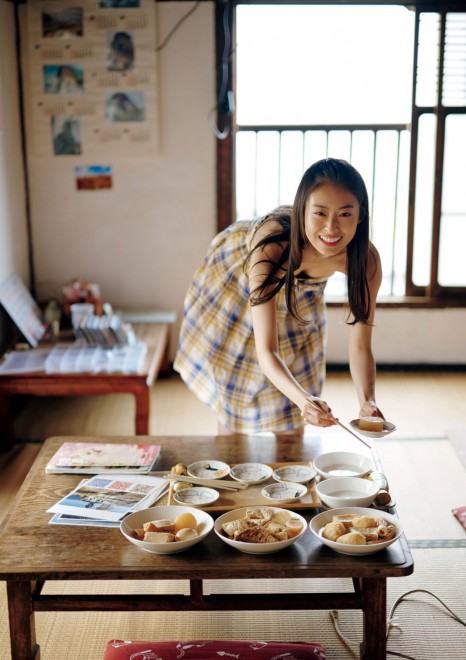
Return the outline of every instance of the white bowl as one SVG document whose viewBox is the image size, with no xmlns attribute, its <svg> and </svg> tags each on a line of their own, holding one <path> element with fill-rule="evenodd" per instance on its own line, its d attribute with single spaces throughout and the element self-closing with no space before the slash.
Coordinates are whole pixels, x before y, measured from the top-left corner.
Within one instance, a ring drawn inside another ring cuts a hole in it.
<svg viewBox="0 0 466 660">
<path fill-rule="evenodd" d="M 323 480 L 316 485 L 316 491 L 321 501 L 328 506 L 332 508 L 345 507 L 367 507 L 371 505 L 379 490 L 379 486 L 374 482 L 367 479 L 356 477 L 337 477 Z"/>
<path fill-rule="evenodd" d="M 265 481 L 272 476 L 273 470 L 270 466 L 260 463 L 241 463 L 243 464 L 238 464 L 231 468 L 230 475 L 233 479 L 244 482 L 250 485 L 257 484 Z"/>
<path fill-rule="evenodd" d="M 314 459 L 313 464 L 318 474 L 325 479 L 340 477 L 362 477 L 368 474 L 373 468 L 372 460 L 364 455 L 352 452 L 343 452 L 331 452 L 319 455 Z"/>
<path fill-rule="evenodd" d="M 386 436 L 390 434 L 396 430 L 396 426 L 392 423 L 384 420 L 383 425 L 383 431 L 373 431 L 361 430 L 359 427 L 359 419 L 355 419 L 350 422 L 350 426 L 359 434 L 370 438 L 381 438 Z"/>
<path fill-rule="evenodd" d="M 230 466 L 223 462 L 215 460 L 201 460 L 193 463 L 187 466 L 188 474 L 193 477 L 208 479 L 219 479 L 227 476 L 230 470 Z"/>
<path fill-rule="evenodd" d="M 210 533 L 213 528 L 214 524 L 213 518 L 208 514 L 200 510 L 185 506 L 173 505 L 159 506 L 141 510 L 133 513 L 124 518 L 120 525 L 120 530 L 125 537 L 132 543 L 139 548 L 148 552 L 158 554 L 175 554 L 183 551 L 195 545 L 200 542 Z M 192 513 L 195 517 L 198 523 L 198 536 L 184 541 L 176 541 L 169 543 L 162 543 L 144 542 L 133 537 L 133 530 L 142 528 L 144 523 L 156 520 L 168 519 L 174 521 L 181 513 Z"/>
<path fill-rule="evenodd" d="M 297 513 L 276 507 L 259 507 L 265 509 L 272 509 L 274 513 L 284 511 L 290 514 L 293 519 L 299 519 L 302 525 L 301 531 L 295 536 L 289 539 L 272 543 L 256 543 L 237 541 L 227 536 L 223 531 L 222 525 L 226 522 L 244 518 L 249 507 L 244 507 L 227 512 L 216 519 L 214 526 L 214 530 L 218 537 L 227 544 L 242 552 L 250 554 L 268 554 L 275 553 L 293 544 L 303 536 L 307 528 L 307 523 L 305 519 Z"/>
<path fill-rule="evenodd" d="M 219 492 L 214 489 L 202 486 L 192 487 L 184 488 L 173 494 L 173 498 L 177 503 L 197 507 L 207 506 L 215 502 L 219 497 Z"/>
<path fill-rule="evenodd" d="M 302 484 L 307 483 L 315 477 L 316 473 L 315 469 L 310 466 L 296 464 L 298 465 L 289 465 L 280 467 L 274 470 L 272 477 L 277 481 L 288 481 Z"/>
<path fill-rule="evenodd" d="M 346 508 L 333 509 L 319 514 L 312 518 L 309 524 L 311 532 L 324 544 L 328 546 L 338 553 L 346 555 L 367 555 L 376 553 L 388 547 L 396 541 L 397 541 L 403 532 L 399 519 L 395 516 L 385 512 L 380 512 L 373 509 L 354 507 L 344 507 Z M 384 541 L 362 545 L 348 545 L 329 540 L 322 536 L 321 532 L 327 523 L 331 522 L 334 515 L 342 515 L 350 513 L 362 516 L 365 515 L 372 517 L 385 519 L 387 522 L 394 525 L 397 532 L 395 537 L 388 541 Z"/>
<path fill-rule="evenodd" d="M 271 501 L 278 503 L 288 503 L 297 501 L 307 493 L 307 487 L 303 484 L 295 483 L 287 481 L 280 482 L 274 482 L 264 487 L 261 491 L 262 496 Z"/>
</svg>

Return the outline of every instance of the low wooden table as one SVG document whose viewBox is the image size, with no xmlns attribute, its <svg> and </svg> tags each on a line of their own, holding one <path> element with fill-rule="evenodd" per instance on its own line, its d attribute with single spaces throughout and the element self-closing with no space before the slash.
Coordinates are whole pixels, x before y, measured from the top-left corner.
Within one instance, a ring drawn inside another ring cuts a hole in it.
<svg viewBox="0 0 466 660">
<path fill-rule="evenodd" d="M 133 324 L 136 336 L 147 344 L 148 350 L 141 373 L 137 374 L 111 373 L 71 373 L 49 374 L 43 372 L 0 375 L 0 426 L 3 449 L 12 444 L 14 437 L 13 422 L 10 409 L 10 397 L 14 395 L 57 396 L 98 395 L 114 393 L 129 393 L 134 395 L 136 404 L 135 423 L 135 435 L 145 435 L 149 433 L 149 390 L 161 370 L 168 370 L 169 324 L 162 323 L 158 324 Z"/>
<path fill-rule="evenodd" d="M 268 555 L 244 554 L 225 544 L 212 532 L 202 543 L 180 554 L 160 555 L 146 553 L 128 542 L 118 529 L 87 527 L 85 535 L 80 527 L 48 525 L 51 515 L 45 511 L 79 483 L 80 476 L 71 475 L 45 475 L 44 467 L 65 438 L 56 437 L 46 441 L 15 500 L 0 532 L 0 579 L 7 582 L 12 660 L 38 660 L 40 653 L 36 638 L 34 615 L 36 611 L 171 611 L 360 609 L 363 613 L 363 640 L 360 657 L 366 660 L 384 660 L 386 656 L 386 578 L 405 576 L 413 572 L 413 562 L 405 536 L 386 549 L 364 558 L 337 554 L 319 542 L 309 530 L 297 543 L 276 554 Z M 166 470 L 179 461 L 187 463 L 203 459 L 220 459 L 231 465 L 241 462 L 280 462 L 309 461 L 322 452 L 343 449 L 361 453 L 369 450 L 337 435 L 308 437 L 274 436 L 238 436 L 144 437 L 137 440 L 163 445 L 157 469 Z M 342 593 L 278 593 L 222 594 L 204 595 L 203 580 L 215 579 L 230 580 L 284 578 L 288 580 L 308 578 L 352 578 L 354 591 Z M 121 594 L 112 595 L 42 595 L 42 588 L 47 580 L 122 580 Z M 190 580 L 190 595 L 138 595 L 125 593 L 123 580 L 178 580 Z M 98 442 L 128 442 L 128 438 L 97 437 L 91 440 Z M 301 512 L 308 520 L 316 513 L 315 509 Z"/>
</svg>

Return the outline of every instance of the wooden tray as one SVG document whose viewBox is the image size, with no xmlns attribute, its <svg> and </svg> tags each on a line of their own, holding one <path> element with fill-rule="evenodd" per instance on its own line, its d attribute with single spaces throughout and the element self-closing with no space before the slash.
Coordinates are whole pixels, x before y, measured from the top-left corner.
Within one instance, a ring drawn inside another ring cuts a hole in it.
<svg viewBox="0 0 466 660">
<path fill-rule="evenodd" d="M 218 490 L 220 497 L 213 504 L 203 507 L 197 507 L 207 512 L 225 512 L 238 508 L 248 506 L 274 506 L 294 510 L 299 510 L 317 508 L 321 507 L 322 503 L 315 489 L 315 478 L 306 484 L 308 491 L 305 495 L 296 502 L 286 503 L 272 503 L 269 499 L 262 496 L 261 491 L 264 485 L 275 482 L 271 477 L 265 481 L 258 484 L 251 485 L 246 489 L 235 491 Z M 312 466 L 312 462 L 298 462 L 270 463 L 266 463 L 274 470 L 281 466 L 295 465 L 301 465 Z M 167 496 L 167 501 L 159 500 L 158 504 L 164 504 L 175 505 L 179 504 L 173 498 L 172 485 L 170 485 L 170 489 Z M 232 484 L 236 482 L 231 478 Z"/>
</svg>

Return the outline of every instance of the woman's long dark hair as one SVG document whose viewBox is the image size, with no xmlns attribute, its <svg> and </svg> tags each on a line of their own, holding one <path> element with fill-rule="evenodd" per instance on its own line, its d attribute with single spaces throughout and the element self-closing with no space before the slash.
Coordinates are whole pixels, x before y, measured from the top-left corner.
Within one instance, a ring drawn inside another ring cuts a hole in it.
<svg viewBox="0 0 466 660">
<path fill-rule="evenodd" d="M 360 215 L 355 235 L 347 247 L 347 280 L 349 309 L 353 317 L 352 325 L 358 321 L 367 323 L 370 312 L 370 294 L 367 277 L 367 265 L 369 250 L 369 204 L 366 186 L 359 172 L 345 160 L 329 158 L 314 163 L 304 174 L 298 187 L 293 206 L 282 206 L 267 214 L 263 222 L 274 221 L 279 224 L 280 228 L 259 241 L 247 257 L 248 262 L 254 251 L 272 244 L 280 246 L 282 251 L 277 261 L 265 259 L 269 265 L 270 271 L 262 285 L 250 293 L 250 305 L 258 305 L 266 302 L 275 296 L 284 285 L 286 302 L 291 315 L 301 323 L 307 323 L 299 313 L 294 285 L 296 272 L 301 265 L 303 249 L 308 242 L 305 231 L 305 207 L 310 194 L 325 183 L 332 183 L 342 186 L 356 197 L 360 206 Z"/>
</svg>

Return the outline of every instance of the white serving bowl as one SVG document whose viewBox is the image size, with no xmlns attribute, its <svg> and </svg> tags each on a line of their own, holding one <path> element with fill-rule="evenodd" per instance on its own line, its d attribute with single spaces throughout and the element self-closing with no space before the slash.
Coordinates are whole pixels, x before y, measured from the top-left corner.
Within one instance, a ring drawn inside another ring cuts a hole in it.
<svg viewBox="0 0 466 660">
<path fill-rule="evenodd" d="M 148 552 L 158 554 L 175 554 L 184 551 L 200 542 L 210 533 L 213 528 L 214 524 L 213 518 L 205 512 L 191 507 L 175 505 L 169 505 L 154 507 L 135 512 L 123 519 L 120 525 L 120 530 L 125 537 L 132 543 L 139 548 Z M 198 525 L 198 536 L 184 541 L 176 541 L 169 543 L 162 543 L 144 542 L 133 537 L 133 530 L 142 528 L 144 523 L 156 520 L 168 519 L 174 521 L 181 513 L 192 513 L 196 518 Z"/>
<path fill-rule="evenodd" d="M 383 425 L 383 431 L 373 431 L 361 430 L 359 427 L 359 419 L 355 419 L 350 422 L 351 428 L 361 435 L 371 438 L 381 438 L 386 436 L 390 434 L 396 430 L 396 426 L 392 423 L 384 420 Z"/>
<path fill-rule="evenodd" d="M 208 506 L 214 502 L 219 498 L 219 492 L 212 488 L 201 486 L 184 488 L 173 494 L 173 499 L 179 504 L 196 507 Z"/>
<path fill-rule="evenodd" d="M 277 481 L 288 481 L 302 484 L 307 483 L 315 477 L 316 473 L 314 468 L 310 466 L 297 464 L 295 465 L 289 465 L 280 467 L 274 470 L 272 477 Z"/>
<path fill-rule="evenodd" d="M 321 542 L 340 554 L 349 555 L 367 555 L 376 553 L 388 547 L 400 538 L 403 531 L 400 521 L 397 517 L 388 513 L 374 510 L 369 508 L 351 507 L 343 507 L 345 508 L 334 509 L 321 513 L 312 518 L 309 524 L 310 530 Z M 364 545 L 349 545 L 329 540 L 322 536 L 321 532 L 327 523 L 331 522 L 334 515 L 343 515 L 349 513 L 361 516 L 366 515 L 377 519 L 382 518 L 395 526 L 397 533 L 393 539 Z"/>
<path fill-rule="evenodd" d="M 363 477 L 369 473 L 373 467 L 372 459 L 359 453 L 338 451 L 321 454 L 314 459 L 313 464 L 317 472 L 322 478 L 326 479 L 338 477 Z"/>
<path fill-rule="evenodd" d="M 248 507 L 244 507 L 227 512 L 217 518 L 214 525 L 214 530 L 218 537 L 227 544 L 242 552 L 250 554 L 268 554 L 275 553 L 293 544 L 303 536 L 307 528 L 307 523 L 305 519 L 297 513 L 276 507 L 259 507 L 261 508 L 272 509 L 274 513 L 282 511 L 287 511 L 293 519 L 299 519 L 302 524 L 302 529 L 297 535 L 289 539 L 272 543 L 256 543 L 237 541 L 227 536 L 223 531 L 222 525 L 226 522 L 244 518 Z"/>
<path fill-rule="evenodd" d="M 307 493 L 307 487 L 303 484 L 286 481 L 274 482 L 264 487 L 261 491 L 262 496 L 269 500 L 278 504 L 289 503 L 297 501 Z"/>
<path fill-rule="evenodd" d="M 208 479 L 221 479 L 228 475 L 230 470 L 230 466 L 223 462 L 215 460 L 202 460 L 190 464 L 187 467 L 188 474 L 193 477 Z"/>
<path fill-rule="evenodd" d="M 367 507 L 371 505 L 379 490 L 379 486 L 375 482 L 359 477 L 337 477 L 323 480 L 316 485 L 316 491 L 322 503 L 332 508 L 347 507 Z"/>
</svg>

